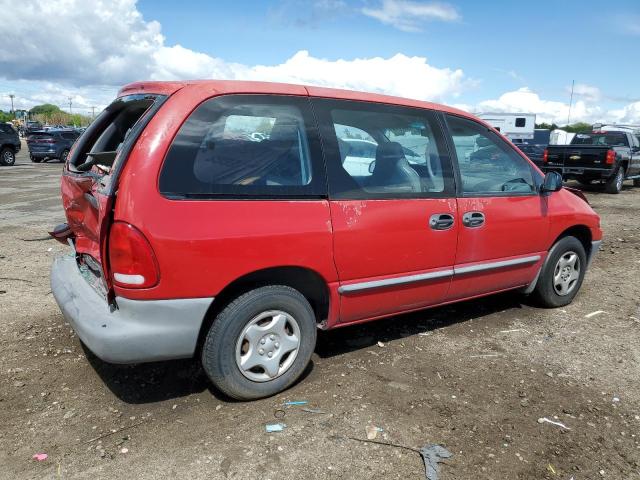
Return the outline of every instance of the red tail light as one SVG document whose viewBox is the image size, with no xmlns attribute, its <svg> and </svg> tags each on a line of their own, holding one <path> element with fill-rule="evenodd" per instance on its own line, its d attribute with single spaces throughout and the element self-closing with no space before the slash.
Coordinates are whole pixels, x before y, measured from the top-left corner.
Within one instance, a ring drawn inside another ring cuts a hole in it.
<svg viewBox="0 0 640 480">
<path fill-rule="evenodd" d="M 545 148 L 543 154 L 543 163 L 547 163 L 548 161 L 548 149 Z"/>
<path fill-rule="evenodd" d="M 615 163 L 616 155 L 616 154 L 615 150 L 611 149 L 607 151 L 606 158 L 606 164 L 607 164 L 611 165 Z"/>
<path fill-rule="evenodd" d="M 115 222 L 111 227 L 108 247 L 109 253 L 110 270 L 114 284 L 125 288 L 148 288 L 156 285 L 159 280 L 159 270 L 153 249 L 142 233 L 132 225 L 124 222 Z"/>
</svg>

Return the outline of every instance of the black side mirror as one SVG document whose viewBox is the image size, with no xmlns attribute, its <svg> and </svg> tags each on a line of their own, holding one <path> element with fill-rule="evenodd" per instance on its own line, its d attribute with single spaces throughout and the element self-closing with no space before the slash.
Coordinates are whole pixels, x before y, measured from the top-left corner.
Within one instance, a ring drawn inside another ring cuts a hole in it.
<svg viewBox="0 0 640 480">
<path fill-rule="evenodd" d="M 540 188 L 540 194 L 547 194 L 558 191 L 563 187 L 563 180 L 561 174 L 555 171 L 548 171 L 545 176 L 543 183 Z"/>
</svg>

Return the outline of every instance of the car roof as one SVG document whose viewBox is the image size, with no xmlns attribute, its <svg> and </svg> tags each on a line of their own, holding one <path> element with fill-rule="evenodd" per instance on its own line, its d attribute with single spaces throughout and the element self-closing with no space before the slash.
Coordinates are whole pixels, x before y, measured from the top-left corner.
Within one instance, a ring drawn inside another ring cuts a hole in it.
<svg viewBox="0 0 640 480">
<path fill-rule="evenodd" d="M 187 88 L 201 94 L 203 99 L 216 95 L 227 94 L 274 94 L 297 95 L 345 100 L 364 101 L 436 110 L 478 120 L 474 115 L 459 109 L 441 104 L 381 94 L 349 90 L 281 83 L 231 80 L 190 80 L 186 81 L 159 81 L 137 82 L 126 85 L 118 93 L 118 97 L 134 94 L 152 94 L 171 95 L 179 90 Z"/>
</svg>

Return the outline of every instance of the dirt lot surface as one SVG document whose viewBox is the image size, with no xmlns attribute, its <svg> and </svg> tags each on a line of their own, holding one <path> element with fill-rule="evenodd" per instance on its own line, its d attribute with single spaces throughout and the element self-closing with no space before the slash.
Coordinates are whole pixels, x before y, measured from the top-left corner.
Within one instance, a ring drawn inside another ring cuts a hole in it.
<svg viewBox="0 0 640 480">
<path fill-rule="evenodd" d="M 606 239 L 576 301 L 565 309 L 547 310 L 528 306 L 519 295 L 511 293 L 321 334 L 312 367 L 302 382 L 277 397 L 249 403 L 231 402 L 211 390 L 196 360 L 134 366 L 112 366 L 87 356 L 51 296 L 48 277 L 51 260 L 68 248 L 45 238 L 47 228 L 63 220 L 58 191 L 61 164 L 31 164 L 22 152 L 15 167 L 0 169 L 0 477 L 4 479 L 49 478 L 313 479 L 318 478 L 371 479 L 425 479 L 421 457 L 413 451 L 355 441 L 347 437 L 366 438 L 366 426 L 382 427 L 377 440 L 418 448 L 431 443 L 442 444 L 454 454 L 440 467 L 440 479 L 628 479 L 640 477 L 640 313 L 640 190 L 627 186 L 620 195 L 607 195 L 594 189 L 586 194 L 601 216 Z M 282 407 L 283 401 L 304 400 L 324 413 L 305 413 L 301 407 Z M 282 433 L 266 434 L 265 424 L 280 421 L 288 425 Z M 31 457 L 38 452 L 48 453 L 47 461 L 37 462 Z M 544 417 L 564 424 L 567 428 L 537 421 Z"/>
</svg>

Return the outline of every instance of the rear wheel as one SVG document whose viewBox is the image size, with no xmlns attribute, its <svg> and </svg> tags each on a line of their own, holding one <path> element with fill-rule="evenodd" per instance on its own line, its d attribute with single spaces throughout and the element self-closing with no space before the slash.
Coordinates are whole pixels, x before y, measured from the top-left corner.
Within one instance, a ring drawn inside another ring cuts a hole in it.
<svg viewBox="0 0 640 480">
<path fill-rule="evenodd" d="M 69 151 L 70 150 L 65 149 L 62 153 L 60 157 L 60 161 L 63 163 L 66 163 L 67 157 L 68 159 Z"/>
<path fill-rule="evenodd" d="M 301 293 L 290 287 L 277 285 L 258 288 L 240 296 L 224 308 L 214 320 L 205 340 L 202 352 L 202 364 L 209 378 L 216 387 L 232 398 L 243 400 L 257 399 L 277 394 L 292 385 L 301 375 L 309 362 L 316 343 L 316 319 L 310 304 Z"/>
<path fill-rule="evenodd" d="M 619 167 L 613 176 L 608 179 L 605 184 L 605 192 L 612 194 L 619 194 L 622 189 L 623 185 L 624 177 L 625 173 L 623 167 Z"/>
<path fill-rule="evenodd" d="M 533 294 L 544 307 L 558 307 L 567 305 L 573 301 L 581 286 L 586 270 L 586 253 L 583 245 L 577 238 L 570 236 L 560 239 L 551 249 L 543 266 Z"/>
<path fill-rule="evenodd" d="M 15 153 L 11 148 L 7 147 L 6 147 L 0 150 L 0 165 L 7 166 L 12 166 L 15 162 Z"/>
</svg>

